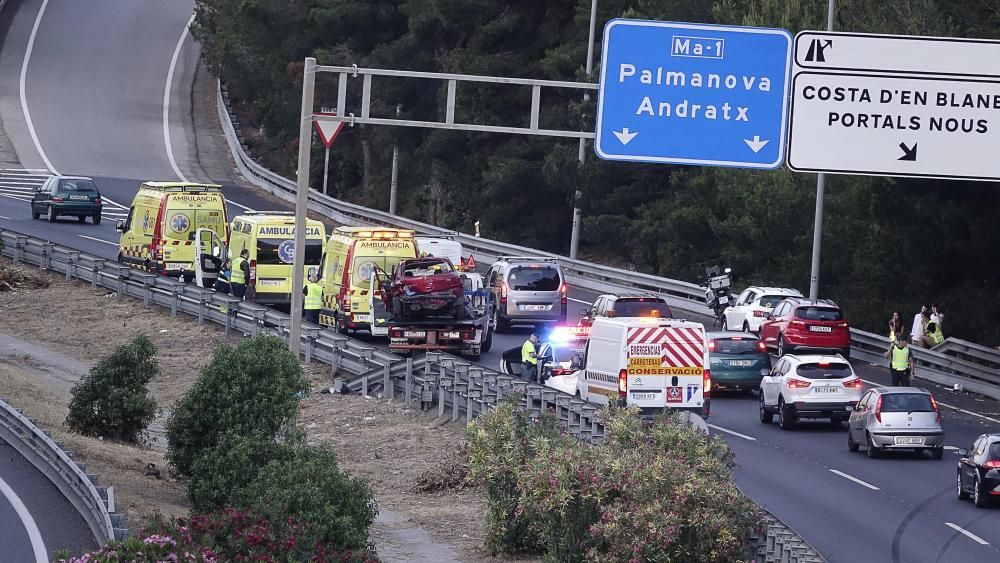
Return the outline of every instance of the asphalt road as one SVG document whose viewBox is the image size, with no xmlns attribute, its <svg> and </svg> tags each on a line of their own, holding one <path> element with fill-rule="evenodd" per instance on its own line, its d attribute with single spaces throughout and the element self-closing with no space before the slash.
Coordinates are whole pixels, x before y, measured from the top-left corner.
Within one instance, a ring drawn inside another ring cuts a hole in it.
<svg viewBox="0 0 1000 563">
<path fill-rule="evenodd" d="M 40 21 L 23 85 L 35 135 L 22 110 L 19 79 L 26 49 L 42 0 L 24 0 L 12 23 L 0 59 L 0 115 L 25 168 L 51 168 L 61 172 L 94 176 L 106 198 L 127 206 L 141 179 L 209 180 L 196 162 L 189 93 L 198 48 L 189 40 L 180 48 L 170 88 L 166 89 L 171 60 L 191 9 L 191 1 L 143 2 L 120 0 L 49 2 Z M 742 489 L 817 547 L 831 561 L 1000 561 L 1000 509 L 980 510 L 956 499 L 954 488 L 956 455 L 950 450 L 943 461 L 901 454 L 877 461 L 846 451 L 846 430 L 821 423 L 804 423 L 791 433 L 758 422 L 755 398 L 715 396 L 709 423 L 726 438 L 737 454 L 736 478 Z M 0 197 L 0 218 L 5 226 L 113 260 L 117 251 L 113 220 L 98 226 L 68 220 L 53 224 L 31 220 L 23 197 Z M 948 445 L 965 448 L 981 432 L 998 429 L 998 424 L 946 409 L 943 414 Z M 232 215 L 245 208 L 262 209 L 275 207 L 250 190 L 226 184 Z M 497 369 L 501 352 L 522 343 L 528 330 L 515 330 L 514 334 L 496 335 L 493 350 L 481 358 L 482 365 Z M 883 370 L 854 361 L 858 374 L 871 382 L 886 383 Z M 595 296 L 573 289 L 571 313 Z M 0 527 L 0 546 L 24 535 Z M 164 134 L 164 105 L 169 116 Z"/>
</svg>

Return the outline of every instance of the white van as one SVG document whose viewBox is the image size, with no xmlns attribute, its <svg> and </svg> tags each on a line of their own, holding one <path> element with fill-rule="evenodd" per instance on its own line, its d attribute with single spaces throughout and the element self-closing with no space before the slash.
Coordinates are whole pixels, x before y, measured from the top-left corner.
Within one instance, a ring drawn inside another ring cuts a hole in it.
<svg viewBox="0 0 1000 563">
<path fill-rule="evenodd" d="M 464 261 L 462 244 L 450 236 L 417 236 L 415 240 L 417 247 L 419 256 L 431 256 L 448 258 L 456 266 L 460 266 Z"/>
<path fill-rule="evenodd" d="M 578 377 L 577 389 L 582 399 L 602 405 L 614 401 L 620 405 L 634 405 L 639 407 L 644 415 L 652 415 L 667 409 L 688 410 L 705 417 L 709 416 L 711 383 L 709 367 L 709 354 L 704 325 L 695 322 L 658 318 L 611 318 L 599 317 L 594 320 Z"/>
</svg>

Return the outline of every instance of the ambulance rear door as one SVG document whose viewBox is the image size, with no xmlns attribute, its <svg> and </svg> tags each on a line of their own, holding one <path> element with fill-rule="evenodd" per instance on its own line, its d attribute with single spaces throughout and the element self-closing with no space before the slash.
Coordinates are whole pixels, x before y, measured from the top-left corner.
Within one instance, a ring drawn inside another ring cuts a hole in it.
<svg viewBox="0 0 1000 563">
<path fill-rule="evenodd" d="M 369 307 L 371 312 L 371 326 L 370 331 L 373 336 L 381 336 L 388 337 L 389 331 L 389 322 L 391 319 L 391 313 L 387 310 L 382 295 L 383 290 L 388 291 L 390 282 L 388 274 L 380 268 L 374 268 L 371 273 L 368 296 Z"/>
<path fill-rule="evenodd" d="M 228 250 L 225 243 L 214 230 L 207 228 L 198 228 L 195 233 L 195 245 L 197 256 L 195 263 L 195 282 L 200 287 L 212 287 L 216 280 L 228 256 Z"/>
</svg>

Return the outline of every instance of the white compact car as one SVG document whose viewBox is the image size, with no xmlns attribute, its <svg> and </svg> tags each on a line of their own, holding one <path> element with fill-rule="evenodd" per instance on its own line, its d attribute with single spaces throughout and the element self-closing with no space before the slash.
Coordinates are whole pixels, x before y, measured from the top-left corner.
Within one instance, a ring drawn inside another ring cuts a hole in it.
<svg viewBox="0 0 1000 563">
<path fill-rule="evenodd" d="M 752 286 L 743 291 L 737 299 L 735 303 L 724 311 L 725 325 L 724 330 L 751 332 L 755 333 L 759 332 L 760 326 L 776 305 L 787 297 L 802 297 L 801 293 L 795 289 Z"/>
<path fill-rule="evenodd" d="M 848 419 L 861 397 L 863 389 L 862 381 L 854 372 L 850 363 L 841 356 L 787 354 L 776 361 L 770 373 L 762 378 L 759 409 L 760 421 L 769 425 L 776 413 L 781 430 L 788 430 L 801 418 L 828 418 L 832 423 L 839 424 Z"/>
</svg>

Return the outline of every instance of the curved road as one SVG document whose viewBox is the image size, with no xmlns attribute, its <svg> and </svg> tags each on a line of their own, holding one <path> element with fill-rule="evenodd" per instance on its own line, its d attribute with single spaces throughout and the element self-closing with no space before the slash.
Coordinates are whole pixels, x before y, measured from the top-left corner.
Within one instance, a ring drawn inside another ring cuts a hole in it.
<svg viewBox="0 0 1000 563">
<path fill-rule="evenodd" d="M 126 206 L 141 179 L 184 179 L 221 181 L 235 209 L 275 207 L 252 191 L 232 185 L 230 175 L 205 172 L 232 169 L 222 151 L 207 159 L 204 136 L 212 120 L 199 120 L 198 91 L 193 86 L 199 48 L 188 38 L 177 46 L 191 13 L 191 1 L 137 2 L 126 0 L 56 1 L 24 0 L 12 21 L 0 59 L 0 116 L 24 166 L 95 176 L 105 194 Z M 803 424 L 791 433 L 757 422 L 756 401 L 736 396 L 714 398 L 710 424 L 727 439 L 738 455 L 737 480 L 749 495 L 792 526 L 832 562 L 939 561 L 1000 561 L 1000 510 L 978 510 L 956 499 L 953 488 L 956 456 L 950 451 L 942 461 L 903 455 L 875 461 L 846 451 L 845 431 L 826 424 Z M 14 229 L 109 258 L 115 258 L 117 236 L 110 222 L 97 227 L 66 221 L 54 226 L 27 218 L 27 205 L 16 191 L 4 191 L 1 173 L 0 220 Z M 948 445 L 965 448 L 979 433 L 997 429 L 998 424 L 946 409 L 943 413 Z M 483 355 L 482 364 L 496 368 L 500 352 L 523 342 L 523 333 L 497 336 L 492 353 Z M 886 384 L 885 371 L 855 361 L 859 374 L 871 382 Z M 25 101 L 35 133 L 33 137 L 20 103 L 20 79 L 23 66 Z M 595 297 L 587 292 L 572 291 L 572 312 Z M 24 56 L 36 22 L 37 27 L 28 65 L 24 68 Z M 169 89 L 166 84 L 172 60 L 176 60 Z"/>
</svg>

